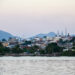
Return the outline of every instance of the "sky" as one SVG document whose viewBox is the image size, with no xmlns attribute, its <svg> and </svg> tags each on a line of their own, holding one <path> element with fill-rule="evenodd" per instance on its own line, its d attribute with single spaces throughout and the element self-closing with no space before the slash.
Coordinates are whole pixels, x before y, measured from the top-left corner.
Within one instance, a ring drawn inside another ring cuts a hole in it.
<svg viewBox="0 0 75 75">
<path fill-rule="evenodd" d="M 71 34 L 75 34 L 75 0 L 0 0 L 0 30 L 3 30 L 9 32 L 14 35 L 24 37 L 30 37 L 37 34 L 41 33 L 56 32 L 56 34 L 58 30 L 61 34 L 61 32 L 65 32 L 65 28 L 67 29 L 67 33 L 68 32 Z"/>
</svg>

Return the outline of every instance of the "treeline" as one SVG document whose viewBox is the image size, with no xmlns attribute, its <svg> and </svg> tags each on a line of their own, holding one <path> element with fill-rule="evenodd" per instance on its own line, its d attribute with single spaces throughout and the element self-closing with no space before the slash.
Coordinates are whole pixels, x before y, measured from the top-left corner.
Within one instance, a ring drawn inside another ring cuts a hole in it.
<svg viewBox="0 0 75 75">
<path fill-rule="evenodd" d="M 47 45 L 45 49 L 40 48 L 40 47 L 35 45 L 35 46 L 30 47 L 26 47 L 22 49 L 21 47 L 20 49 L 20 45 L 17 45 L 13 48 L 8 48 L 3 46 L 1 42 L 0 43 L 0 54 L 1 56 L 6 55 L 10 55 L 15 54 L 13 55 L 18 55 L 26 53 L 28 55 L 32 54 L 33 55 L 37 55 L 35 56 L 40 55 L 47 56 L 45 55 L 54 56 L 75 56 L 75 50 L 73 51 L 67 51 L 63 52 L 63 49 L 65 48 L 61 47 L 60 47 L 56 44 L 58 43 L 51 43 Z"/>
</svg>

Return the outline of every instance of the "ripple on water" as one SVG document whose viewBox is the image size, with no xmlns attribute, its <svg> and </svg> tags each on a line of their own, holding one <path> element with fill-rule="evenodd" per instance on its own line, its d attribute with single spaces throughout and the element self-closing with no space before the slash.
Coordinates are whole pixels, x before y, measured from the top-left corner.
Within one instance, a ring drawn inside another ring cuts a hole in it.
<svg viewBox="0 0 75 75">
<path fill-rule="evenodd" d="M 0 75 L 75 75 L 75 57 L 0 57 Z"/>
</svg>

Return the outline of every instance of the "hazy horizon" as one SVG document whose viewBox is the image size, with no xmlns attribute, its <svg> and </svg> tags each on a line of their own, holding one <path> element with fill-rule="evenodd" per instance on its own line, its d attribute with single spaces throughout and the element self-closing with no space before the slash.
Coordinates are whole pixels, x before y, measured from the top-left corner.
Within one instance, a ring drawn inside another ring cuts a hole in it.
<svg viewBox="0 0 75 75">
<path fill-rule="evenodd" d="M 0 0 L 0 30 L 3 30 L 9 32 L 14 35 L 24 37 L 28 37 L 41 33 L 56 32 L 57 34 L 58 29 L 60 33 L 63 32 L 65 33 L 65 27 L 70 34 L 74 34 L 75 32 L 75 20 L 74 22 L 75 18 L 75 0 Z"/>
</svg>

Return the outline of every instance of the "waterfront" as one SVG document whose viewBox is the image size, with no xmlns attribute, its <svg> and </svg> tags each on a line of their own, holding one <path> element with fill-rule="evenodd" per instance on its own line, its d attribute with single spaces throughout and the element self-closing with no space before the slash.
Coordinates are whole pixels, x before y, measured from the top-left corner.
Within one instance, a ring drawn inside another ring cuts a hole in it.
<svg viewBox="0 0 75 75">
<path fill-rule="evenodd" d="M 75 75 L 75 57 L 0 57 L 0 75 Z"/>
</svg>

